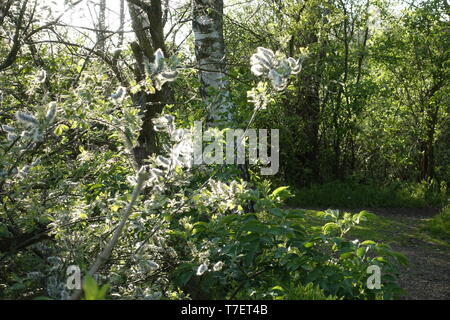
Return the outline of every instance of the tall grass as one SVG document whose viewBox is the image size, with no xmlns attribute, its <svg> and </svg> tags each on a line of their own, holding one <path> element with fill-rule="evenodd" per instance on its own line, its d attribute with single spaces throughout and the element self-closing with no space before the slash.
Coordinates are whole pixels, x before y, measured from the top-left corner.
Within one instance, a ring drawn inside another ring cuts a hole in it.
<svg viewBox="0 0 450 320">
<path fill-rule="evenodd" d="M 441 212 L 432 219 L 428 221 L 425 227 L 427 230 L 436 236 L 445 240 L 450 241 L 450 205 L 447 205 L 447 206 L 443 208 Z"/>
<path fill-rule="evenodd" d="M 398 182 L 385 185 L 367 185 L 354 182 L 336 181 L 295 190 L 295 197 L 291 200 L 289 204 L 298 206 L 309 207 L 317 206 L 324 207 L 359 208 L 363 207 L 394 208 L 412 208 L 441 207 L 445 205 L 448 197 L 445 183 L 440 184 L 433 180 L 429 182 L 415 183 L 402 183 Z"/>
</svg>

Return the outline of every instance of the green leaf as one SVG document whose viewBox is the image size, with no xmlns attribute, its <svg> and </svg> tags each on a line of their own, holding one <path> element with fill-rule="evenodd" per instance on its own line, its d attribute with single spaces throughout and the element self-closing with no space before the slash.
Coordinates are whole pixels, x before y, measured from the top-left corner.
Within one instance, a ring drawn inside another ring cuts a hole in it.
<svg viewBox="0 0 450 320">
<path fill-rule="evenodd" d="M 104 285 L 98 290 L 96 298 L 98 300 L 104 300 L 106 296 L 108 289 L 109 291 L 110 286 L 108 285 Z"/>
<path fill-rule="evenodd" d="M 371 240 L 366 240 L 362 242 L 361 245 L 365 245 L 367 246 L 372 245 L 376 245 L 376 242 Z"/>
<path fill-rule="evenodd" d="M 272 290 L 283 291 L 281 292 L 285 291 L 284 288 L 278 285 L 276 287 L 275 285 L 272 289 Z"/>
<path fill-rule="evenodd" d="M 64 133 L 62 132 L 69 130 L 69 127 L 68 126 L 64 124 L 61 124 L 57 126 L 54 131 L 55 135 L 60 136 Z"/>
<path fill-rule="evenodd" d="M 284 213 L 280 208 L 273 208 L 269 210 L 270 213 L 278 217 L 283 217 Z"/>
<path fill-rule="evenodd" d="M 272 196 L 275 197 L 279 195 L 277 194 L 279 194 L 290 187 L 286 186 L 283 186 L 281 187 L 280 187 L 276 189 L 272 192 Z"/>
<path fill-rule="evenodd" d="M 247 222 L 246 222 L 242 228 L 242 230 L 249 231 L 250 231 L 261 234 L 264 233 L 268 231 L 268 227 L 259 221 L 257 220 L 251 220 Z"/>
<path fill-rule="evenodd" d="M 313 246 L 315 244 L 312 242 L 308 242 L 303 245 L 305 248 L 309 248 Z"/>
<path fill-rule="evenodd" d="M 374 259 L 380 262 L 384 263 L 388 263 L 388 262 L 384 257 L 380 256 L 376 257 Z"/>
<path fill-rule="evenodd" d="M 354 256 L 354 252 L 346 252 L 342 254 L 341 253 L 340 258 L 341 260 L 348 259 Z"/>
<path fill-rule="evenodd" d="M 339 225 L 333 222 L 328 222 L 330 223 L 326 223 L 322 228 L 323 232 L 327 234 L 331 233 L 334 230 L 339 230 Z"/>
<path fill-rule="evenodd" d="M 362 247 L 358 248 L 356 251 L 356 255 L 359 257 L 363 257 L 367 249 L 368 248 Z"/>
<path fill-rule="evenodd" d="M 86 300 L 96 300 L 96 298 L 98 290 L 98 286 L 96 282 L 91 275 L 86 275 L 86 276 L 83 283 L 83 288 L 85 295 Z"/>
</svg>

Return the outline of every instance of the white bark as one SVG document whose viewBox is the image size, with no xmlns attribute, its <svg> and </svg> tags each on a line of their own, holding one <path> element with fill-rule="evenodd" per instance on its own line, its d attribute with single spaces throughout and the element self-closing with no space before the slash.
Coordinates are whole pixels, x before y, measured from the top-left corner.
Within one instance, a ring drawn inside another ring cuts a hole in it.
<svg viewBox="0 0 450 320">
<path fill-rule="evenodd" d="M 209 121 L 218 122 L 231 119 L 231 115 L 230 110 L 232 106 L 226 73 L 226 64 L 225 47 L 223 35 L 223 0 L 192 0 L 193 12 L 193 29 L 195 40 L 195 51 L 199 72 L 200 81 L 202 85 L 200 91 L 203 99 L 207 106 L 209 114 Z"/>
</svg>

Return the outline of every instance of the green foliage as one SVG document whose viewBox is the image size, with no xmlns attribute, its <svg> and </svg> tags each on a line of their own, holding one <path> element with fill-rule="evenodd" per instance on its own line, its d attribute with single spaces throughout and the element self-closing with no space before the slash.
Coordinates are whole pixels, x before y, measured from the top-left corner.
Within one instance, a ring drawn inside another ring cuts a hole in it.
<svg viewBox="0 0 450 320">
<path fill-rule="evenodd" d="M 388 207 L 395 208 L 405 207 L 410 208 L 441 207 L 447 200 L 447 189 L 444 183 L 439 184 L 434 180 L 428 182 L 424 181 L 420 183 L 392 183 L 384 185 L 366 185 L 350 181 L 345 182 L 337 181 L 327 183 L 299 189 L 295 192 L 296 196 L 289 204 L 293 205 L 311 207 L 317 206 L 322 207 L 359 208 L 365 207 L 380 208 Z"/>
<path fill-rule="evenodd" d="M 272 288 L 273 292 L 273 296 L 274 300 L 338 300 L 338 298 L 334 296 L 326 296 L 323 291 L 319 287 L 315 287 L 311 282 L 305 286 L 300 286 L 302 285 L 295 286 L 291 284 L 289 287 L 285 288 L 278 286 Z"/>
<path fill-rule="evenodd" d="M 97 283 L 94 278 L 93 278 L 89 275 L 88 275 L 84 278 L 83 287 L 84 295 L 86 300 L 105 300 L 106 295 L 108 290 L 109 290 L 109 286 L 108 285 L 104 285 L 100 287 L 98 287 Z"/>
<path fill-rule="evenodd" d="M 224 21 L 229 85 L 234 105 L 232 127 L 280 128 L 281 173 L 268 181 L 257 175 L 257 165 L 250 165 L 248 171 L 233 165 L 192 166 L 188 158 L 193 121 L 206 118 L 208 111 L 198 94 L 199 82 L 192 64 L 192 39 L 187 38 L 188 48 L 167 44 L 166 53 L 177 51 L 172 58 L 164 58 L 162 49 L 155 50 L 155 60 L 149 63 L 134 46 L 115 53 L 84 47 L 92 44 L 86 37 L 71 41 L 69 33 L 55 25 L 40 25 L 42 10 L 25 7 L 25 25 L 17 19 L 21 1 L 15 1 L 0 30 L 0 246 L 0 298 L 31 298 L 68 299 L 71 293 L 66 286 L 66 267 L 75 264 L 86 273 L 122 220 L 124 227 L 116 244 L 99 271 L 97 282 L 110 284 L 101 287 L 89 276 L 83 283 L 85 299 L 125 298 L 130 299 L 395 299 L 403 294 L 397 283 L 398 266 L 406 263 L 405 257 L 375 239 L 349 239 L 364 232 L 366 212 L 352 214 L 336 210 L 312 212 L 284 207 L 294 188 L 296 197 L 288 203 L 293 206 L 360 207 L 436 207 L 448 202 L 447 183 L 450 179 L 449 136 L 449 43 L 446 7 L 438 0 L 423 1 L 399 14 L 383 1 L 284 1 L 277 6 L 265 1 L 240 2 Z M 152 129 L 148 114 L 139 108 L 143 95 L 156 105 L 162 100 L 171 102 L 153 124 L 158 132 L 151 136 L 159 152 L 144 160 L 149 177 L 136 202 L 130 202 L 137 181 L 135 155 L 139 135 Z M 427 229 L 444 237 L 449 237 L 449 207 L 428 223 Z M 381 289 L 369 290 L 366 284 L 368 266 L 379 265 L 383 272 Z M 36 42 L 51 27 L 56 40 Z M 171 88 L 172 97 L 160 97 L 162 86 Z M 12 54 L 14 62 L 5 67 L 2 63 Z M 173 18 L 184 22 L 184 9 Z M 140 59 L 146 71 L 139 75 Z M 122 214 L 130 203 L 129 216 Z M 209 132 L 224 133 L 216 128 Z"/>
<path fill-rule="evenodd" d="M 448 205 L 444 207 L 440 213 L 426 223 L 425 229 L 429 231 L 438 237 L 446 240 L 450 240 L 450 206 Z"/>
<path fill-rule="evenodd" d="M 294 282 L 304 286 L 310 283 L 320 287 L 326 294 L 344 298 L 360 298 L 365 299 L 398 297 L 402 292 L 395 280 L 396 272 L 395 263 L 406 263 L 405 257 L 392 251 L 388 246 L 369 241 L 348 241 L 342 238 L 352 227 L 364 220 L 365 212 L 353 215 L 336 211 L 321 212 L 323 227 L 318 229 L 306 227 L 307 218 L 303 210 L 279 209 L 279 202 L 272 198 L 279 190 L 270 193 L 269 184 L 263 183 L 258 188 L 243 195 L 244 199 L 253 200 L 256 213 L 240 213 L 221 215 L 214 214 L 213 208 L 205 206 L 200 221 L 191 216 L 186 225 L 186 216 L 182 220 L 187 230 L 181 234 L 177 233 L 178 241 L 186 241 L 188 247 L 196 247 L 194 252 L 198 251 L 197 263 L 181 264 L 175 273 L 175 281 L 188 291 L 195 284 L 194 297 L 210 297 L 216 299 L 221 297 L 247 299 L 267 299 L 270 295 L 270 289 L 277 285 Z M 382 290 L 368 290 L 365 283 L 367 278 L 366 269 L 371 264 L 381 265 L 384 273 Z M 214 265 L 218 262 L 224 263 L 220 270 L 214 270 Z M 206 271 L 199 272 L 202 265 L 206 265 Z"/>
</svg>

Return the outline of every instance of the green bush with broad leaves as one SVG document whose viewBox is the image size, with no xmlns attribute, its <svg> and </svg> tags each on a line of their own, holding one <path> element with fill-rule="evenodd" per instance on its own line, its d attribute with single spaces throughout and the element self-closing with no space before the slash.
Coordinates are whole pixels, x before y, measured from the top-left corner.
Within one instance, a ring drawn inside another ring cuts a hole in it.
<svg viewBox="0 0 450 320">
<path fill-rule="evenodd" d="M 403 292 L 396 282 L 397 265 L 407 263 L 404 256 L 391 250 L 389 246 L 376 243 L 372 241 L 350 241 L 343 238 L 351 228 L 364 220 L 367 213 L 363 212 L 353 215 L 336 211 L 320 212 L 326 222 L 320 229 L 307 228 L 306 218 L 307 212 L 303 210 L 280 209 L 280 203 L 289 193 L 283 188 L 276 189 L 271 193 L 269 183 L 260 183 L 256 189 L 242 194 L 242 201 L 251 200 L 254 204 L 255 212 L 248 213 L 236 211 L 225 214 L 217 214 L 216 206 L 206 206 L 203 202 L 203 212 L 195 218 L 191 215 L 182 219 L 178 229 L 184 230 L 176 234 L 177 241 L 199 253 L 196 263 L 191 260 L 178 266 L 174 274 L 174 280 L 181 288 L 196 289 L 191 293 L 198 297 L 223 298 L 266 299 L 271 297 L 272 288 L 276 286 L 291 288 L 295 285 L 300 287 L 311 284 L 320 288 L 327 295 L 350 299 L 359 299 L 392 298 L 400 296 Z M 379 265 L 383 271 L 382 286 L 380 290 L 368 290 L 366 283 L 368 277 L 367 268 L 371 265 Z M 205 190 L 206 198 L 214 197 L 213 189 Z"/>
</svg>

